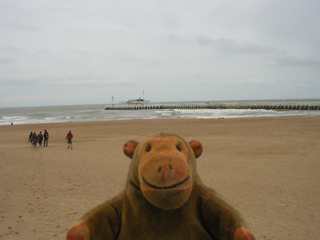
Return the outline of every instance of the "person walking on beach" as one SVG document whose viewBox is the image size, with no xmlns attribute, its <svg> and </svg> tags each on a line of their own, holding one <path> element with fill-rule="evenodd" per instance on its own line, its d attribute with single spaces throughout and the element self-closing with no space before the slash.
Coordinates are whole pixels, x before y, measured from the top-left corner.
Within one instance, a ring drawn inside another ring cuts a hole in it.
<svg viewBox="0 0 320 240">
<path fill-rule="evenodd" d="M 31 145 L 33 145 L 32 141 L 33 135 L 32 131 L 31 133 L 30 131 L 28 142 L 30 142 Z"/>
<path fill-rule="evenodd" d="M 49 132 L 48 134 L 47 130 L 44 130 L 44 146 L 48 146 Z"/>
<path fill-rule="evenodd" d="M 72 142 L 73 135 L 70 130 L 66 136 L 65 140 L 68 140 L 68 148 L 70 148 L 70 146 L 72 150 Z"/>
<path fill-rule="evenodd" d="M 38 140 L 38 136 L 35 131 L 32 138 L 32 143 L 34 148 L 38 147 L 37 146 Z"/>
<path fill-rule="evenodd" d="M 42 146 L 43 136 L 42 132 L 40 130 L 40 133 L 38 135 L 38 140 L 39 146 Z"/>
</svg>

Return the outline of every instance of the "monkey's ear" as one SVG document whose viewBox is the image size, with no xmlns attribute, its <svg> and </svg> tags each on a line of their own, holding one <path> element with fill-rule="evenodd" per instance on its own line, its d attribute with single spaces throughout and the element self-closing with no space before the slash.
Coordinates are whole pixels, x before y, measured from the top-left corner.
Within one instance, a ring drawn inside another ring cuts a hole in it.
<svg viewBox="0 0 320 240">
<path fill-rule="evenodd" d="M 200 142 L 196 140 L 193 140 L 189 142 L 190 146 L 193 150 L 195 157 L 196 158 L 200 157 L 203 151 L 203 147 L 201 143 Z"/>
<path fill-rule="evenodd" d="M 139 143 L 140 142 L 138 142 L 134 140 L 130 140 L 126 142 L 123 147 L 123 150 L 126 156 L 132 159 L 134 152 L 136 148 Z"/>
</svg>

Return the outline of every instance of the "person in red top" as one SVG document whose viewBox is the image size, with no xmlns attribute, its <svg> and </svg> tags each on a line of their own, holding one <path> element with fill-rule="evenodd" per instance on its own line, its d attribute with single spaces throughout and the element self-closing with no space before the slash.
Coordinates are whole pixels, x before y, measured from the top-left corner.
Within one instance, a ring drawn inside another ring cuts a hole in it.
<svg viewBox="0 0 320 240">
<path fill-rule="evenodd" d="M 70 148 L 70 146 L 72 150 L 72 142 L 73 135 L 70 130 L 66 136 L 65 140 L 68 140 L 68 148 Z"/>
</svg>

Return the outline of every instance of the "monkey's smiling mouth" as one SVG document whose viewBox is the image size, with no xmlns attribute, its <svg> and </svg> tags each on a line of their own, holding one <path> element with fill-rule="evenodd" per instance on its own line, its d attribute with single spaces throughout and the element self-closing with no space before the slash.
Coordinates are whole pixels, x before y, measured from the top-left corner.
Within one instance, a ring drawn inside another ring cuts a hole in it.
<svg viewBox="0 0 320 240">
<path fill-rule="evenodd" d="M 161 187 L 153 185 L 147 182 L 144 177 L 142 177 L 143 181 L 150 187 L 155 189 L 164 190 L 176 188 L 176 187 L 181 185 L 188 181 L 190 178 L 190 176 L 189 176 L 182 181 L 178 183 L 174 184 L 170 186 L 167 186 Z"/>
</svg>

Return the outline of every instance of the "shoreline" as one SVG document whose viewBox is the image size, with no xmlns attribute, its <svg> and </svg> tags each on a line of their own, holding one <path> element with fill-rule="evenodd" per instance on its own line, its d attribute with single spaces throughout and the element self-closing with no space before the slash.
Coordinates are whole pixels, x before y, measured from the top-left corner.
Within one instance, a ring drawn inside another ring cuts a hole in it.
<svg viewBox="0 0 320 240">
<path fill-rule="evenodd" d="M 319 200 L 320 196 L 318 184 L 320 180 L 319 172 L 320 168 L 319 149 L 320 117 L 290 116 L 277 117 L 228 118 L 220 119 L 143 119 L 102 121 L 9 125 L 1 126 L 0 145 L 1 153 L 0 188 L 0 239 L 64 239 L 68 230 L 86 211 L 112 197 L 124 188 L 130 160 L 123 154 L 122 146 L 129 139 L 140 141 L 145 135 L 160 131 L 177 133 L 188 141 L 196 139 L 203 143 L 204 153 L 198 160 L 198 172 L 203 182 L 214 189 L 223 196 L 242 213 L 252 231 L 257 239 L 320 239 L 318 228 L 320 221 L 319 213 L 320 207 Z M 43 132 L 46 128 L 50 135 L 48 147 L 38 147 L 34 150 L 27 141 L 30 131 Z M 73 149 L 67 149 L 67 143 L 64 139 L 70 129 L 74 135 Z"/>
<path fill-rule="evenodd" d="M 157 119 L 214 119 L 223 118 L 227 119 L 232 118 L 272 117 L 279 116 L 320 116 L 320 110 L 276 110 L 254 109 L 197 109 L 193 108 L 187 109 L 150 109 L 118 110 L 106 110 L 100 105 L 84 106 L 81 105 L 72 107 L 68 106 L 41 108 L 42 107 L 35 107 L 30 109 L 24 108 L 18 110 L 10 109 L 0 111 L 0 126 L 11 125 L 33 124 L 66 123 L 66 122 L 107 121 L 119 120 L 150 119 L 150 120 Z"/>
<path fill-rule="evenodd" d="M 79 121 L 75 121 L 57 122 L 37 123 L 9 124 L 4 125 L 0 125 L 0 129 L 1 127 L 10 126 L 16 126 L 41 125 L 62 124 L 68 124 L 89 123 L 98 123 L 103 122 L 132 121 L 136 121 L 134 120 L 141 121 L 158 121 L 156 120 L 165 121 L 176 121 L 183 120 L 181 121 L 187 120 L 185 121 L 192 120 L 218 120 L 243 119 L 248 119 L 269 118 L 296 118 L 305 117 L 307 118 L 320 117 L 320 115 L 292 115 L 276 116 L 272 115 L 260 116 L 253 115 L 251 116 L 245 116 L 227 117 L 205 118 L 143 118 L 121 119 L 99 120 Z M 164 110 L 166 109 L 161 109 Z"/>
</svg>

